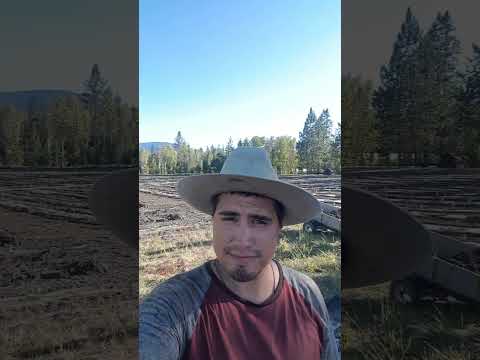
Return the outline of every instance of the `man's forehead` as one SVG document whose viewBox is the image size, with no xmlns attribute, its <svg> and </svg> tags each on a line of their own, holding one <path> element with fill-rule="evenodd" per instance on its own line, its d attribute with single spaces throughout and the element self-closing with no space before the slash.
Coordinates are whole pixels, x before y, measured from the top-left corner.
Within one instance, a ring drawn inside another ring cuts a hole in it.
<svg viewBox="0 0 480 360">
<path fill-rule="evenodd" d="M 270 198 L 255 194 L 225 193 L 219 194 L 217 209 L 230 206 L 241 205 L 248 205 L 260 209 L 266 210 L 270 212 L 274 211 L 274 200 L 270 199 Z"/>
</svg>

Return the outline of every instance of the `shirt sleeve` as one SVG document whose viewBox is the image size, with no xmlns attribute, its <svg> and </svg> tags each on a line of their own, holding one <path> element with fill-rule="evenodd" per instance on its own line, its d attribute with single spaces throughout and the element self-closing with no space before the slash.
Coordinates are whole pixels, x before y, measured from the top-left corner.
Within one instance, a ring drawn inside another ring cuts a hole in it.
<svg viewBox="0 0 480 360">
<path fill-rule="evenodd" d="M 140 320 L 139 329 L 139 354 L 141 360 L 176 360 L 181 358 L 181 349 L 183 346 L 183 340 L 175 326 L 175 319 L 172 318 L 173 312 L 170 311 L 168 303 L 161 298 L 151 297 L 143 302 L 140 306 L 140 312 L 139 316 Z"/>
<path fill-rule="evenodd" d="M 161 284 L 150 293 L 139 306 L 139 354 L 141 360 L 180 360 L 187 347 L 197 320 L 200 314 L 200 308 L 206 292 L 209 286 L 211 278 L 204 265 L 187 273 L 178 275 Z"/>
<path fill-rule="evenodd" d="M 333 360 L 340 360 L 340 355 L 338 349 L 337 342 L 335 337 L 333 328 L 331 323 L 328 319 L 326 330 L 326 333 L 324 337 L 325 346 L 324 348 L 323 355 L 320 359 Z"/>
<path fill-rule="evenodd" d="M 288 278 L 293 287 L 302 294 L 306 302 L 311 306 L 313 311 L 318 314 L 321 324 L 323 330 L 322 335 L 323 335 L 322 342 L 323 346 L 321 356 L 321 360 L 340 360 L 340 355 L 335 337 L 334 330 L 324 298 L 318 286 L 313 279 L 304 274 L 286 267 L 281 267 L 284 269 L 284 273 Z"/>
<path fill-rule="evenodd" d="M 311 285 L 312 289 L 315 294 L 315 298 L 318 299 L 316 303 L 314 302 L 315 307 L 319 308 L 319 312 L 324 322 L 325 327 L 324 328 L 323 341 L 324 345 L 322 354 L 321 359 L 330 360 L 340 360 L 340 356 L 335 336 L 334 331 L 333 325 L 330 319 L 329 313 L 327 308 L 322 294 L 316 283 L 312 279 Z"/>
</svg>

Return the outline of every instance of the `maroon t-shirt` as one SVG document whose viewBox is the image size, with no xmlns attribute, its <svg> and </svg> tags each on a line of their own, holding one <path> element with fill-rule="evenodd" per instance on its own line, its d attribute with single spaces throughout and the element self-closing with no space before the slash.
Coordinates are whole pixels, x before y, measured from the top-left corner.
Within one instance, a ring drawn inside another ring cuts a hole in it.
<svg viewBox="0 0 480 360">
<path fill-rule="evenodd" d="M 313 280 L 301 273 L 278 264 L 280 279 L 274 294 L 262 304 L 256 304 L 243 299 L 232 292 L 218 279 L 210 267 L 210 262 L 189 272 L 175 277 L 157 287 L 140 306 L 140 353 L 142 359 L 222 360 L 265 359 L 297 359 L 301 360 L 320 359 L 339 359 L 337 348 L 327 311 L 322 295 Z"/>
</svg>

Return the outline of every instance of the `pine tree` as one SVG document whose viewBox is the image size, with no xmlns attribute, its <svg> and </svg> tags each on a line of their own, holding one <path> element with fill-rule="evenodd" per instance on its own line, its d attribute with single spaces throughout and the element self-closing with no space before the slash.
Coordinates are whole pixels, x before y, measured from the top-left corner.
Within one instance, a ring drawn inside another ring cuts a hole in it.
<svg viewBox="0 0 480 360">
<path fill-rule="evenodd" d="M 428 42 L 432 51 L 432 59 L 430 69 L 434 71 L 434 80 L 433 87 L 430 92 L 432 96 L 433 109 L 435 122 L 434 127 L 436 131 L 433 151 L 439 155 L 455 152 L 458 129 L 455 128 L 457 109 L 457 105 L 456 100 L 460 92 L 460 78 L 457 70 L 458 60 L 458 56 L 460 52 L 460 43 L 455 36 L 455 27 L 448 11 L 443 14 L 439 13 L 433 23 L 431 28 L 427 34 Z"/>
<path fill-rule="evenodd" d="M 352 166 L 365 165 L 364 154 L 372 154 L 378 150 L 376 125 L 373 111 L 371 107 L 372 95 L 372 85 L 371 81 L 364 81 L 358 76 L 353 77 L 349 74 L 342 76 L 342 93 L 341 97 L 342 111 L 342 140 L 343 144 L 342 162 L 344 166 Z"/>
<path fill-rule="evenodd" d="M 214 159 L 211 163 L 210 167 L 211 167 L 212 172 L 217 173 L 219 173 L 221 170 L 226 159 L 226 157 L 224 153 L 219 149 L 217 149 L 215 158 Z"/>
<path fill-rule="evenodd" d="M 263 147 L 265 144 L 265 137 L 253 136 L 250 141 L 249 144 L 249 146 L 256 147 Z"/>
<path fill-rule="evenodd" d="M 101 136 L 99 154 L 100 162 L 105 164 L 109 164 L 113 163 L 114 157 L 114 149 L 115 145 L 113 137 L 118 125 L 118 119 L 115 115 L 113 92 L 109 85 L 107 86 L 102 94 L 100 103 L 101 105 L 101 110 L 97 120 L 99 120 L 100 130 Z"/>
<path fill-rule="evenodd" d="M 233 141 L 231 137 L 229 137 L 229 139 L 225 149 L 225 156 L 226 154 L 227 158 L 234 149 L 233 145 Z"/>
<path fill-rule="evenodd" d="M 411 115 L 415 113 L 416 105 L 416 82 L 418 49 L 421 37 L 420 28 L 416 19 L 408 7 L 405 19 L 393 47 L 393 52 L 387 65 L 382 66 L 380 74 L 380 85 L 374 94 L 373 104 L 379 123 L 379 128 L 381 135 L 381 151 L 385 154 L 398 152 L 402 160 L 405 154 L 413 153 L 415 140 L 411 137 L 415 135 L 413 123 L 414 119 Z"/>
<path fill-rule="evenodd" d="M 176 169 L 176 173 L 186 173 L 189 171 L 190 157 L 190 148 L 186 141 L 179 130 L 176 137 L 175 136 L 174 149 L 176 150 L 177 154 Z"/>
<path fill-rule="evenodd" d="M 90 134 L 89 154 L 90 152 L 89 162 L 99 164 L 102 152 L 102 146 L 101 139 L 104 135 L 101 130 L 105 127 L 99 115 L 102 111 L 102 102 L 105 91 L 108 87 L 108 83 L 101 74 L 98 64 L 94 64 L 91 70 L 89 79 L 84 82 L 84 91 L 82 94 L 82 99 L 90 114 L 91 121 Z"/>
<path fill-rule="evenodd" d="M 178 149 L 183 145 L 185 144 L 185 140 L 182 135 L 180 131 L 178 131 L 176 136 L 175 139 L 174 145 L 176 149 Z"/>
<path fill-rule="evenodd" d="M 323 168 L 329 166 L 330 155 L 331 135 L 332 121 L 328 109 L 324 109 L 321 114 L 317 119 L 313 127 L 313 134 L 311 141 L 312 146 L 309 152 L 310 160 L 313 168 L 319 174 Z"/>
<path fill-rule="evenodd" d="M 340 173 L 341 169 L 341 125 L 342 124 L 338 123 L 338 127 L 336 129 L 334 137 L 330 149 L 331 147 L 331 155 L 330 153 L 331 162 L 332 166 L 336 173 Z"/>
<path fill-rule="evenodd" d="M 6 106 L 1 108 L 0 109 L 0 163 L 12 166 L 19 166 L 23 165 L 24 157 L 24 146 L 22 136 L 26 115 L 25 113 L 17 111 L 14 106 Z"/>
<path fill-rule="evenodd" d="M 299 158 L 299 166 L 303 169 L 307 169 L 307 171 L 311 171 L 314 169 L 315 165 L 312 160 L 311 151 L 314 145 L 313 143 L 315 123 L 317 122 L 316 115 L 311 107 L 310 110 L 305 121 L 303 131 L 299 133 L 299 139 L 296 145 L 297 151 Z"/>
<path fill-rule="evenodd" d="M 464 79 L 464 87 L 459 97 L 459 116 L 457 122 L 457 127 L 460 133 L 459 140 L 459 150 L 465 156 L 467 163 L 470 167 L 480 167 L 480 47 L 472 43 L 473 56 L 468 61 L 467 67 Z"/>
</svg>

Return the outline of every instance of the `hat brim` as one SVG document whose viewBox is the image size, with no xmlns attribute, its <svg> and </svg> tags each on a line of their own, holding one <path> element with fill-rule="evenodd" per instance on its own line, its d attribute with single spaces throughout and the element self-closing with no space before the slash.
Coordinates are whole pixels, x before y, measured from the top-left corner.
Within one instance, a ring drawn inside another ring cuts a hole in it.
<svg viewBox="0 0 480 360">
<path fill-rule="evenodd" d="M 135 248 L 139 247 L 138 223 L 138 169 L 130 169 L 126 170 L 117 171 L 102 178 L 95 184 L 89 198 L 89 205 L 95 216 L 98 221 L 109 228 L 118 238 Z"/>
<path fill-rule="evenodd" d="M 205 175 L 197 175 L 184 178 L 177 183 L 177 192 L 184 200 L 199 211 L 212 215 L 213 209 L 212 198 L 216 195 L 227 192 L 245 192 L 252 193 L 268 197 L 278 201 L 284 206 L 285 211 L 282 225 L 292 225 L 305 222 L 313 218 L 322 210 L 319 202 L 313 195 L 299 187 L 279 180 L 271 180 L 254 177 L 239 175 L 215 174 L 207 174 Z"/>
<path fill-rule="evenodd" d="M 377 284 L 388 281 L 402 278 L 412 273 L 432 257 L 432 241 L 428 231 L 410 215 L 390 202 L 368 192 L 342 185 L 342 288 L 353 288 Z"/>
</svg>

